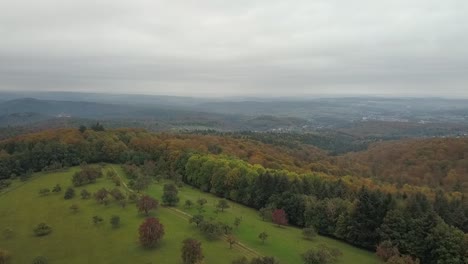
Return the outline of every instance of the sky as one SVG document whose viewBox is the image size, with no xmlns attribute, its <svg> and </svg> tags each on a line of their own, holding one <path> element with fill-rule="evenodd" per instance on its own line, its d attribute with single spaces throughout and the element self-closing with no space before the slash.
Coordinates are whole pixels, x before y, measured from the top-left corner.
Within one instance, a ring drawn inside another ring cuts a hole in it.
<svg viewBox="0 0 468 264">
<path fill-rule="evenodd" d="M 71 91 L 205 96 L 233 96 L 244 95 L 267 96 L 361 95 L 468 97 L 468 0 L 296 0 L 292 1 L 254 0 L 219 1 L 213 0 L 160 1 L 156 0 L 0 0 L 0 90 L 27 91 Z"/>
</svg>

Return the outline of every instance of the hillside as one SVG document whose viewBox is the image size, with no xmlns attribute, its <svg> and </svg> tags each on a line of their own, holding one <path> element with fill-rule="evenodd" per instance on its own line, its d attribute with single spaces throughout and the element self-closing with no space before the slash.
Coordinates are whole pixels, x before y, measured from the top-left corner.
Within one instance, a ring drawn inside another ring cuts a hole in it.
<svg viewBox="0 0 468 264">
<path fill-rule="evenodd" d="M 368 150 L 355 153 L 351 153 L 337 159 L 339 167 L 349 170 L 351 174 L 369 177 L 374 177 L 386 181 L 402 184 L 425 185 L 433 187 L 442 187 L 447 190 L 452 190 L 468 192 L 468 138 L 433 138 L 431 139 L 413 139 L 375 143 Z"/>
</svg>

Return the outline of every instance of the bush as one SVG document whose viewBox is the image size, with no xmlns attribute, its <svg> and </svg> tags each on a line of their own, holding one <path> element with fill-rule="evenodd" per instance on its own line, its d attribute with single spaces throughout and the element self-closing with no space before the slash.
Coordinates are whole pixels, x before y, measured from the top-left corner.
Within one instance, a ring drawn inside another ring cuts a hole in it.
<svg viewBox="0 0 468 264">
<path fill-rule="evenodd" d="M 338 249 L 330 248 L 324 245 L 320 245 L 318 249 L 317 250 L 313 249 L 308 250 L 308 251 L 301 255 L 305 264 L 325 264 L 334 263 L 337 259 L 342 254 Z"/>
<path fill-rule="evenodd" d="M 69 200 L 67 199 L 72 199 L 75 195 L 75 190 L 73 188 L 69 187 L 69 189 L 68 187 L 64 195 L 64 199 Z"/>
<path fill-rule="evenodd" d="M 305 239 L 310 240 L 311 240 L 316 237 L 317 233 L 315 229 L 316 228 L 311 227 L 307 227 L 302 230 L 302 234 Z"/>
<path fill-rule="evenodd" d="M 32 262 L 32 264 L 47 264 L 48 262 L 47 258 L 46 258 L 43 256 L 37 256 L 39 257 L 35 257 Z"/>
<path fill-rule="evenodd" d="M 42 196 L 43 196 L 47 195 L 51 192 L 49 188 L 43 188 L 39 190 L 39 194 Z"/>
<path fill-rule="evenodd" d="M 110 222 L 113 228 L 118 228 L 120 225 L 120 217 L 115 215 L 110 218 Z"/>
<path fill-rule="evenodd" d="M 44 223 L 39 223 L 34 230 L 35 235 L 38 236 L 45 236 L 51 233 L 52 232 L 52 228 L 46 224 Z"/>
<path fill-rule="evenodd" d="M 57 184 L 53 187 L 52 192 L 56 193 L 61 192 L 62 189 L 60 185 L 58 184 Z"/>
<path fill-rule="evenodd" d="M 89 199 L 91 195 L 92 194 L 85 189 L 83 189 L 80 194 L 82 199 Z"/>
</svg>

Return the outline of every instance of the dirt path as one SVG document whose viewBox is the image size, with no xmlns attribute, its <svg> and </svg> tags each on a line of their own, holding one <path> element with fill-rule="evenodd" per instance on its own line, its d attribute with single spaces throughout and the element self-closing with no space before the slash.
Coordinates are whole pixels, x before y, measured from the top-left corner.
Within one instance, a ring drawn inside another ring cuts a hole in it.
<svg viewBox="0 0 468 264">
<path fill-rule="evenodd" d="M 240 242 L 238 242 L 232 246 L 232 248 L 238 250 L 243 255 L 248 258 L 263 257 L 263 255 L 252 249 Z M 168 210 L 168 212 L 169 212 L 188 222 L 192 217 L 192 215 L 185 212 L 176 208 L 168 207 L 162 207 Z M 113 165 L 110 165 L 112 169 L 121 180 L 122 184 L 127 191 L 132 193 L 135 191 L 131 189 L 130 189 L 123 179 L 118 173 L 115 169 Z M 227 242 L 227 236 L 223 234 L 223 239 Z"/>
</svg>

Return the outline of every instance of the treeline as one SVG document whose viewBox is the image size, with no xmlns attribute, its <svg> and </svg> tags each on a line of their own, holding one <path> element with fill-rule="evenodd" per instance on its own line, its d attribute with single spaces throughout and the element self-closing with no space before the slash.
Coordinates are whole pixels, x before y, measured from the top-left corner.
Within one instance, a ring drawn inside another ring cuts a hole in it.
<svg viewBox="0 0 468 264">
<path fill-rule="evenodd" d="M 424 263 L 464 263 L 467 259 L 467 237 L 459 230 L 468 231 L 468 202 L 463 195 L 448 195 L 443 192 L 424 194 L 415 189 L 411 192 L 390 191 L 370 180 L 363 180 L 357 177 L 347 177 L 339 178 L 318 173 L 303 174 L 300 169 L 293 171 L 286 168 L 299 168 L 294 164 L 293 157 L 279 148 L 252 141 L 224 137 L 193 135 L 153 134 L 142 130 L 107 130 L 103 131 L 64 129 L 28 135 L 0 142 L 0 178 L 4 179 L 37 171 L 77 165 L 82 163 L 109 162 L 134 164 L 132 169 L 127 169 L 130 175 L 134 175 L 134 185 L 138 186 L 148 180 L 138 175 L 143 170 L 147 176 L 170 178 L 183 181 L 204 191 L 265 211 L 284 208 L 290 224 L 306 227 L 313 226 L 322 234 L 338 238 L 358 246 L 373 250 L 381 243 L 391 244 L 402 253 L 418 258 Z M 96 172 L 91 172 L 75 176 L 78 185 L 93 181 Z M 274 162 L 274 166 L 262 166 Z M 252 160 L 253 152 L 258 157 Z"/>
</svg>

